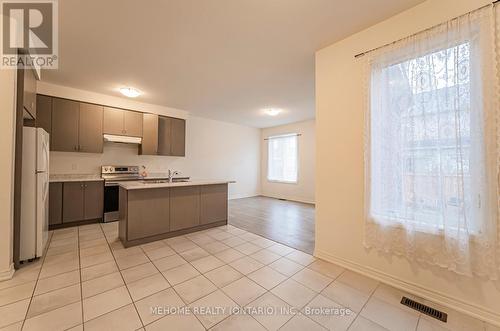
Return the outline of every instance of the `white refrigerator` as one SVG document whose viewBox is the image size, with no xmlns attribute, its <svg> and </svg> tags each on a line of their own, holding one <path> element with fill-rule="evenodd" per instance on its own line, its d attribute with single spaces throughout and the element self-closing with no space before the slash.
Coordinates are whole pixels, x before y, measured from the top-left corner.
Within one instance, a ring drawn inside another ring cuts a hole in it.
<svg viewBox="0 0 500 331">
<path fill-rule="evenodd" d="M 39 128 L 23 127 L 23 134 L 22 182 L 20 241 L 20 261 L 30 260 L 42 256 L 48 240 L 49 184 L 49 134 L 44 130 Z"/>
</svg>

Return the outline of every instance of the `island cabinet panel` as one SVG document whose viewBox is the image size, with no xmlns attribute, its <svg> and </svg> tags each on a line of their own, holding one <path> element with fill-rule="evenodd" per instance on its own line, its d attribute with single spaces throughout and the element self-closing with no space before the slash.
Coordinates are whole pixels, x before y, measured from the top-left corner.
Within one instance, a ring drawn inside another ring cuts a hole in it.
<svg viewBox="0 0 500 331">
<path fill-rule="evenodd" d="M 227 220 L 227 213 L 228 205 L 227 207 L 228 195 L 228 188 L 227 184 L 222 184 L 218 185 L 208 185 L 200 187 L 200 224 L 207 224 Z"/>
<path fill-rule="evenodd" d="M 63 189 L 63 183 L 58 182 L 54 182 L 49 184 L 49 225 L 55 225 L 62 224 L 62 211 Z"/>
<path fill-rule="evenodd" d="M 166 233 L 170 231 L 170 205 L 168 201 L 170 198 L 170 189 L 166 188 L 158 188 L 160 189 L 137 190 L 128 191 L 127 196 L 127 221 L 128 225 L 127 230 L 127 239 L 132 240 L 146 238 L 155 235 Z M 120 210 L 122 205 L 121 203 Z"/>
<path fill-rule="evenodd" d="M 122 242 L 122 243 L 126 243 L 128 241 L 127 237 L 128 227 L 127 225 L 128 221 L 128 191 L 121 187 L 119 189 L 119 237 Z"/>
<path fill-rule="evenodd" d="M 200 223 L 200 186 L 190 186 L 188 187 L 179 187 L 171 188 L 170 201 L 170 231 L 174 231 L 198 226 Z"/>
<path fill-rule="evenodd" d="M 79 102 L 63 99 L 53 98 L 52 105 L 52 121 L 51 150 L 66 152 L 77 152 L 79 143 Z"/>
</svg>

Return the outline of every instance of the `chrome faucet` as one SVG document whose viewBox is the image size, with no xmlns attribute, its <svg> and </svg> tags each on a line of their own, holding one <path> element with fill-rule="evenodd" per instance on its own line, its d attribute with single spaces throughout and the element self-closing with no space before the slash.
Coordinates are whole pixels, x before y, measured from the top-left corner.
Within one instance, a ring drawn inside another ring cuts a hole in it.
<svg viewBox="0 0 500 331">
<path fill-rule="evenodd" d="M 168 173 L 168 182 L 171 183 L 173 182 L 173 177 L 180 174 L 180 172 L 171 170 L 169 168 Z"/>
</svg>

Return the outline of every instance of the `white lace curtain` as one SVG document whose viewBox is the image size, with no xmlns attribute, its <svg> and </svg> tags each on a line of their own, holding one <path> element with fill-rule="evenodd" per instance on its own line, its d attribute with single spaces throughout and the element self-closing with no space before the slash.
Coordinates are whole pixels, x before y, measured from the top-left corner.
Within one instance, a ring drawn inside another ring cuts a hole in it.
<svg viewBox="0 0 500 331">
<path fill-rule="evenodd" d="M 496 22 L 500 20 L 499 10 L 492 5 L 468 14 L 416 35 L 365 55 L 367 87 L 366 138 L 366 207 L 365 246 L 391 254 L 402 255 L 411 260 L 439 266 L 463 275 L 478 275 L 497 280 L 500 273 L 500 255 L 498 214 L 498 157 L 499 69 L 497 65 L 499 34 Z"/>
</svg>

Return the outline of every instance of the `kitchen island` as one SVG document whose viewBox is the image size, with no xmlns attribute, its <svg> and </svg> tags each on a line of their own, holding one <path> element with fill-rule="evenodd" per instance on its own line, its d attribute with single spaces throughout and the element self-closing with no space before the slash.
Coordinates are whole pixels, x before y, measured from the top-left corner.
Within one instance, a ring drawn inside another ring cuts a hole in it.
<svg viewBox="0 0 500 331">
<path fill-rule="evenodd" d="M 119 237 L 125 248 L 167 238 L 173 237 L 197 231 L 227 224 L 228 212 L 228 185 L 231 181 L 200 181 L 178 182 L 171 183 L 163 181 L 155 182 L 133 181 L 129 182 L 120 182 L 119 207 Z"/>
</svg>

